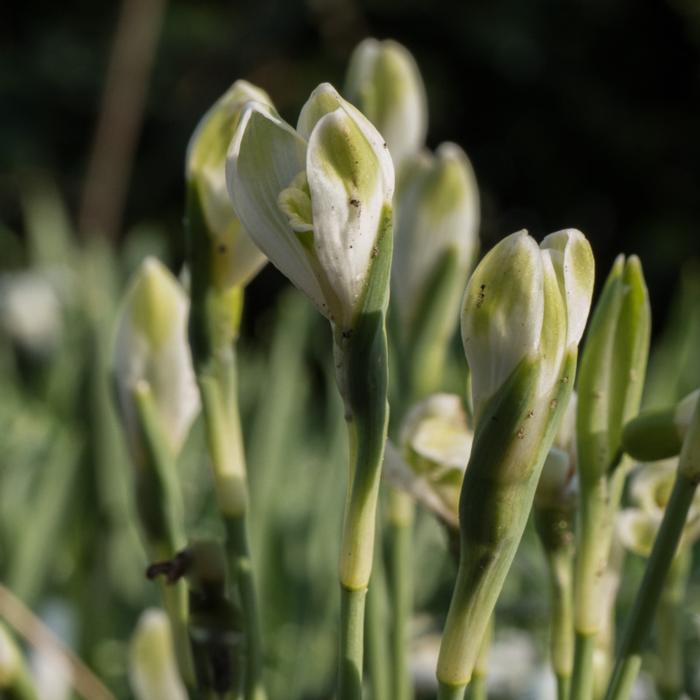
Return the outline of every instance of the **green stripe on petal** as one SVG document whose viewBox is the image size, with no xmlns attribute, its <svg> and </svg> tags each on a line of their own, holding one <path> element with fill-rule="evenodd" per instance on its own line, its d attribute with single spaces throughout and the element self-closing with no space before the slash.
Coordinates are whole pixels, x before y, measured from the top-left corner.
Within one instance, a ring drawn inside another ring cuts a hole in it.
<svg viewBox="0 0 700 700">
<path fill-rule="evenodd" d="M 338 308 L 334 310 L 335 321 L 344 327 L 350 327 L 358 305 L 362 300 L 369 268 L 382 219 L 382 210 L 392 194 L 384 186 L 378 154 L 357 124 L 344 109 L 340 108 L 318 120 L 311 135 L 307 155 L 307 172 L 314 222 L 314 246 L 318 260 L 338 301 Z"/>
</svg>

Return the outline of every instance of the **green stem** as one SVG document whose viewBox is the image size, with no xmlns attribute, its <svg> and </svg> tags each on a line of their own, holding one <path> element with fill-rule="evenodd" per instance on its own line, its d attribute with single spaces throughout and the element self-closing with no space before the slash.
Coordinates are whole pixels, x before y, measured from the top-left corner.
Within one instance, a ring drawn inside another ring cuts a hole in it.
<svg viewBox="0 0 700 700">
<path fill-rule="evenodd" d="M 559 699 L 562 700 L 568 696 L 568 685 L 570 684 L 574 658 L 573 593 L 573 551 L 571 546 L 546 553 L 549 567 L 552 602 L 550 630 L 550 656 L 559 689 L 566 680 L 567 695 L 562 695 L 558 692 Z"/>
<path fill-rule="evenodd" d="M 410 625 L 413 609 L 413 559 L 412 555 L 413 535 L 413 527 L 415 504 L 412 497 L 407 494 L 392 489 L 389 495 L 390 503 L 390 541 L 392 594 L 393 640 L 392 656 L 393 680 L 393 699 L 398 700 L 411 700 L 413 693 L 409 664 L 409 645 Z"/>
<path fill-rule="evenodd" d="M 475 672 L 467 689 L 465 700 L 487 700 L 487 680 L 485 676 Z"/>
<path fill-rule="evenodd" d="M 338 700 L 361 700 L 362 693 L 363 644 L 365 601 L 367 589 L 351 590 L 341 585 L 341 619 L 339 669 Z"/>
<path fill-rule="evenodd" d="M 677 699 L 681 697 L 684 688 L 683 675 L 684 666 L 683 651 L 683 607 L 690 568 L 691 558 L 688 549 L 684 547 L 677 555 L 671 567 L 662 595 L 657 616 L 657 627 L 656 644 L 659 661 L 656 683 L 658 694 L 665 700 Z"/>
<path fill-rule="evenodd" d="M 439 681 L 437 700 L 464 700 L 466 685 L 453 686 Z"/>
<path fill-rule="evenodd" d="M 375 550 L 371 581 L 367 595 L 366 622 L 368 667 L 372 700 L 389 700 L 392 696 L 390 688 L 390 678 L 388 667 L 389 651 L 387 633 L 387 607 L 385 573 L 381 547 L 377 546 Z"/>
<path fill-rule="evenodd" d="M 594 674 L 593 661 L 596 639 L 596 633 L 588 634 L 576 631 L 574 665 L 570 700 L 589 700 L 593 697 L 594 687 Z"/>
<path fill-rule="evenodd" d="M 557 673 L 556 676 L 556 686 L 557 700 L 568 700 L 570 695 L 571 683 L 571 674 L 566 675 Z"/>
<path fill-rule="evenodd" d="M 666 577 L 678 548 L 690 506 L 698 484 L 679 471 L 656 539 L 630 616 L 624 631 L 611 681 L 606 694 L 606 700 L 626 700 L 629 696 L 641 664 L 641 654 L 649 632 L 661 595 Z"/>
<path fill-rule="evenodd" d="M 225 522 L 227 535 L 226 540 L 229 561 L 240 595 L 246 641 L 246 664 L 244 692 L 246 700 L 262 700 L 266 698 L 262 677 L 262 645 L 256 591 L 245 516 L 227 518 Z"/>
</svg>

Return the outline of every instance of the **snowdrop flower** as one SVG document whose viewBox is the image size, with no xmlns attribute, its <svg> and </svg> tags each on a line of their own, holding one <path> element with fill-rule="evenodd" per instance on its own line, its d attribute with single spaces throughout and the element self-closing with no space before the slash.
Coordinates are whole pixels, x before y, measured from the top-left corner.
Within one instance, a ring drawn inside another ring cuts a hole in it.
<svg viewBox="0 0 700 700">
<path fill-rule="evenodd" d="M 385 232 L 391 228 L 391 203 L 394 186 L 393 165 L 383 139 L 366 117 L 341 97 L 331 85 L 323 84 L 316 88 L 302 109 L 295 129 L 285 122 L 269 106 L 253 101 L 243 109 L 227 158 L 227 184 L 234 208 L 255 242 L 277 268 L 291 280 L 342 333 L 353 328 L 368 285 L 369 273 Z"/>
<path fill-rule="evenodd" d="M 427 295 L 435 294 L 433 287 L 439 280 L 447 277 L 443 268 L 448 254 L 454 257 L 454 272 L 450 277 L 450 289 L 440 296 L 442 302 L 438 310 L 446 319 L 445 330 L 450 336 L 453 331 L 464 286 L 478 249 L 479 195 L 476 180 L 470 163 L 464 151 L 456 144 L 444 143 L 432 154 L 426 151 L 409 158 L 404 162 L 397 185 L 396 206 L 396 225 L 392 273 L 393 299 L 399 313 L 402 327 L 407 330 L 412 327 L 424 306 Z"/>
<path fill-rule="evenodd" d="M 538 394 L 544 397 L 558 380 L 565 352 L 577 347 L 584 330 L 590 307 L 593 287 L 594 265 L 592 251 L 584 235 L 575 229 L 568 229 L 548 235 L 539 246 L 524 230 L 506 237 L 485 256 L 470 279 L 465 293 L 462 320 L 462 335 L 465 352 L 472 374 L 472 394 L 477 419 L 485 404 L 499 389 L 524 359 L 535 360 L 541 365 Z"/>
<path fill-rule="evenodd" d="M 452 394 L 441 393 L 432 395 L 415 405 L 407 416 L 402 427 L 401 440 L 406 461 L 417 475 L 424 477 L 429 487 L 442 501 L 452 515 L 451 523 L 457 521 L 459 495 L 472 444 L 473 434 L 468 426 L 466 414 L 460 397 Z"/>
<path fill-rule="evenodd" d="M 402 164 L 405 158 L 415 153 L 423 146 L 427 130 L 428 112 L 426 91 L 417 65 L 413 57 L 405 47 L 393 40 L 381 41 L 369 38 L 362 41 L 355 49 L 350 60 L 345 88 L 346 97 L 361 110 L 377 128 L 385 139 L 394 162 L 398 166 Z"/>
<path fill-rule="evenodd" d="M 119 405 L 132 454 L 139 455 L 141 451 L 136 409 L 134 402 L 134 391 L 140 383 L 148 384 L 161 420 L 161 426 L 175 455 L 179 452 L 191 424 L 199 410 L 199 401 L 187 338 L 188 298 L 173 275 L 156 258 L 147 258 L 136 273 L 126 293 L 118 319 L 114 350 L 114 373 Z"/>
<path fill-rule="evenodd" d="M 252 99 L 271 108 L 272 103 L 267 93 L 245 81 L 239 79 L 215 103 L 200 120 L 188 144 L 186 159 L 186 178 L 191 187 L 196 188 L 200 201 L 206 229 L 211 239 L 211 277 L 217 287 L 244 286 L 260 269 L 266 262 L 266 258 L 249 237 L 235 213 L 227 193 L 225 170 L 226 153 L 245 104 Z"/>
</svg>

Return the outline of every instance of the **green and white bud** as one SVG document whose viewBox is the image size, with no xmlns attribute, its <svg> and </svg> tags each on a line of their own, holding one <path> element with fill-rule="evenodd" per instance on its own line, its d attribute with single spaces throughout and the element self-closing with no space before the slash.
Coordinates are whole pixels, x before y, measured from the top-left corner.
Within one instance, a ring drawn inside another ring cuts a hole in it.
<svg viewBox="0 0 700 700">
<path fill-rule="evenodd" d="M 474 263 L 478 248 L 479 206 L 479 192 L 472 167 L 464 151 L 457 144 L 443 143 L 434 154 L 424 151 L 407 159 L 400 172 L 395 200 L 396 210 L 396 225 L 392 277 L 393 299 L 404 335 L 409 342 L 418 332 L 415 326 L 431 322 L 431 335 L 439 334 L 443 343 L 448 341 L 457 321 L 465 280 Z M 435 313 L 445 320 L 433 329 Z M 441 304 L 430 304 L 431 299 L 438 297 Z"/>
<path fill-rule="evenodd" d="M 590 246 L 581 232 L 571 229 L 546 236 L 540 247 L 524 230 L 506 237 L 484 257 L 469 280 L 463 303 L 462 326 L 463 344 L 472 375 L 472 394 L 476 420 L 486 404 L 505 383 L 523 361 L 537 361 L 540 368 L 538 380 L 540 397 L 546 395 L 558 380 L 564 353 L 571 348 L 576 348 L 584 329 L 593 289 L 593 258 Z"/>
<path fill-rule="evenodd" d="M 460 509 L 461 556 L 457 580 L 442 642 L 437 673 L 442 697 L 454 697 L 469 683 L 482 639 L 526 525 L 545 458 L 549 452 L 572 391 L 578 344 L 586 322 L 593 284 L 593 257 L 587 239 L 578 231 L 568 230 L 549 235 L 539 247 L 524 231 L 505 238 L 486 255 L 473 274 L 465 292 L 462 322 L 463 343 L 471 371 L 475 416 L 475 436 L 462 487 Z"/>
<path fill-rule="evenodd" d="M 330 84 L 322 84 L 313 92 L 301 111 L 296 130 L 279 118 L 269 107 L 256 102 L 246 105 L 238 125 L 227 157 L 227 183 L 234 207 L 256 243 L 278 269 L 309 297 L 319 310 L 342 331 L 352 330 L 367 290 L 369 275 L 384 233 L 391 227 L 391 203 L 394 185 L 393 164 L 381 136 L 367 118 L 339 95 Z"/>
<path fill-rule="evenodd" d="M 188 696 L 178 672 L 171 629 L 167 615 L 159 609 L 152 608 L 142 612 L 129 647 L 129 678 L 131 687 L 137 700 L 186 700 Z"/>
<path fill-rule="evenodd" d="M 680 451 L 691 420 L 692 414 L 700 396 L 700 388 L 686 396 L 677 404 L 670 408 L 645 411 L 626 423 L 622 435 L 622 446 L 625 452 L 635 459 L 647 461 L 654 461 L 678 455 Z"/>
<path fill-rule="evenodd" d="M 189 187 L 195 188 L 198 195 L 206 230 L 210 238 L 210 280 L 217 289 L 224 289 L 235 286 L 245 286 L 266 262 L 265 256 L 249 237 L 235 213 L 227 192 L 225 168 L 227 151 L 245 104 L 252 100 L 271 107 L 272 103 L 267 93 L 245 81 L 239 79 L 215 103 L 200 120 L 189 142 L 186 157 L 186 177 Z"/>
<path fill-rule="evenodd" d="M 472 444 L 473 434 L 468 426 L 466 413 L 461 399 L 456 394 L 433 394 L 418 404 L 409 412 L 402 427 L 401 440 L 406 461 L 418 476 L 424 478 L 428 486 L 440 499 L 444 505 L 453 515 L 451 522 L 457 521 L 459 495 Z"/>
<path fill-rule="evenodd" d="M 178 453 L 199 410 L 199 398 L 195 382 L 187 336 L 188 298 L 175 277 L 156 258 L 147 258 L 135 274 L 123 299 L 118 319 L 113 354 L 113 364 L 118 403 L 132 455 L 139 459 L 142 449 L 134 395 L 139 386 L 148 386 L 158 413 L 160 426 L 174 455 Z"/>
<path fill-rule="evenodd" d="M 621 455 L 622 427 L 639 409 L 647 362 L 650 333 L 650 311 L 647 290 L 638 258 L 618 256 L 603 288 L 593 314 L 582 357 L 577 389 L 578 397 L 576 426 L 581 515 L 576 558 L 576 629 L 581 644 L 592 645 L 593 638 L 603 623 L 603 594 L 604 578 L 599 574 L 607 567 L 616 514 L 623 489 L 626 467 L 618 465 Z M 586 673 L 581 667 L 577 672 Z"/>
<path fill-rule="evenodd" d="M 386 141 L 393 160 L 397 167 L 403 164 L 404 159 L 416 153 L 424 144 L 427 131 L 428 109 L 426 90 L 415 60 L 409 51 L 399 43 L 389 40 L 383 41 L 369 38 L 362 41 L 355 49 L 350 60 L 344 92 L 348 100 L 357 106 L 377 128 Z"/>
<path fill-rule="evenodd" d="M 24 659 L 20 650 L 14 639 L 4 624 L 0 620 L 0 697 L 12 700 L 16 698 L 20 700 L 38 700 L 38 696 L 34 685 L 28 673 Z"/>
</svg>

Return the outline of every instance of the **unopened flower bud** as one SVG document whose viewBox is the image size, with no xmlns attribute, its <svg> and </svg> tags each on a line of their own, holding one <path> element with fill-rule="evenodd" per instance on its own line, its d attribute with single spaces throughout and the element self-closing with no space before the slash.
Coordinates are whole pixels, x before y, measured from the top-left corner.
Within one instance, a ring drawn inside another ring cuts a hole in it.
<svg viewBox="0 0 700 700">
<path fill-rule="evenodd" d="M 147 385 L 158 412 L 162 431 L 168 439 L 173 453 L 177 454 L 199 409 L 199 400 L 194 378 L 186 331 L 189 302 L 186 295 L 173 275 L 155 258 L 147 258 L 136 273 L 125 295 L 118 320 L 113 355 L 114 374 L 120 410 L 132 453 L 136 456 L 141 452 L 134 393 L 139 385 Z"/>
<path fill-rule="evenodd" d="M 179 675 L 174 650 L 172 634 L 167 615 L 161 610 L 153 608 L 142 612 L 129 648 L 129 678 L 132 689 L 138 700 L 186 700 L 187 694 Z"/>
<path fill-rule="evenodd" d="M 415 59 L 405 47 L 393 40 L 381 41 L 368 37 L 356 47 L 350 60 L 345 89 L 345 94 L 349 101 L 356 105 L 376 127 L 385 139 L 394 162 L 397 166 L 423 146 L 427 130 L 428 113 L 426 91 Z"/>
<path fill-rule="evenodd" d="M 266 262 L 265 256 L 252 241 L 244 229 L 233 208 L 226 187 L 225 164 L 227 151 L 245 104 L 252 100 L 271 106 L 271 101 L 267 93 L 245 81 L 239 79 L 215 103 L 201 119 L 189 142 L 186 159 L 186 177 L 190 186 L 196 188 L 206 230 L 210 238 L 209 249 L 210 281 L 220 289 L 236 286 L 244 286 Z M 191 241 L 190 245 L 199 245 L 203 243 Z"/>
</svg>

